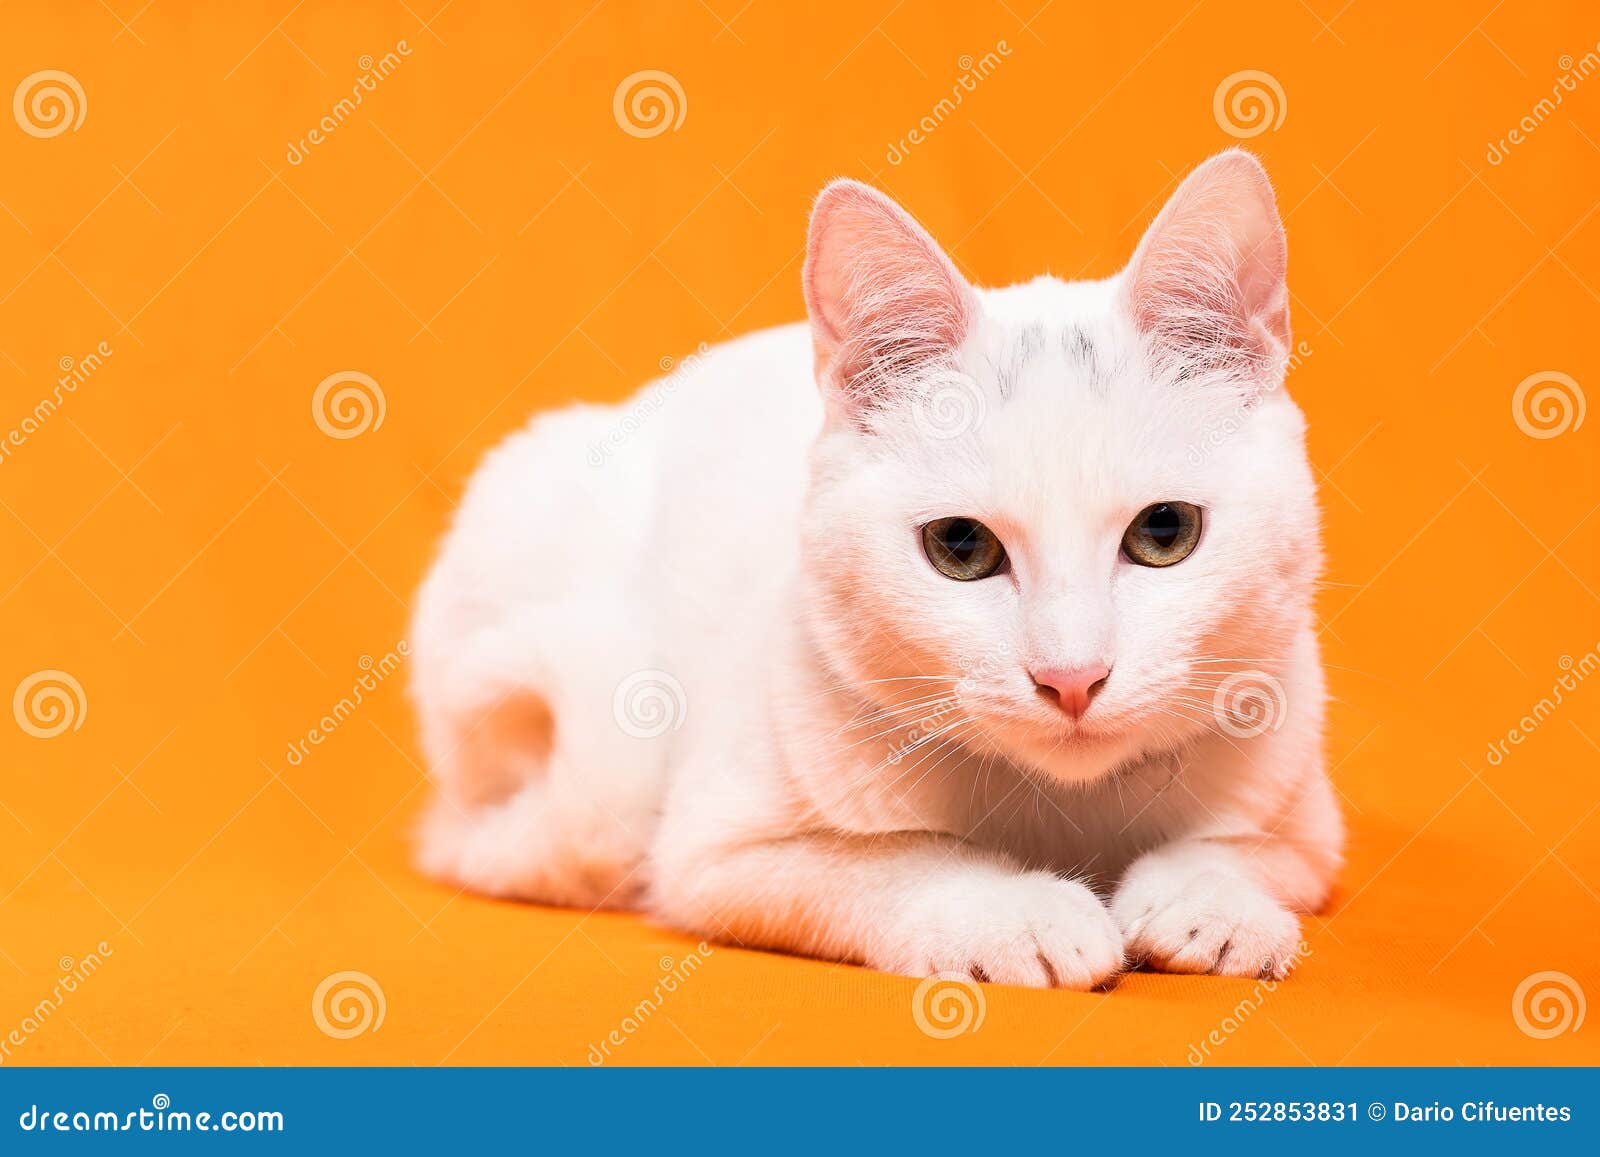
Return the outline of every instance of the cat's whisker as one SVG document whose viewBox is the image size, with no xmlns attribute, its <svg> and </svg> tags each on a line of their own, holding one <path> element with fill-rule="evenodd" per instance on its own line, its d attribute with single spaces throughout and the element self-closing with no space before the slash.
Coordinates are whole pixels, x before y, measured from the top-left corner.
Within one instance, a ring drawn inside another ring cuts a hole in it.
<svg viewBox="0 0 1600 1157">
<path fill-rule="evenodd" d="M 952 693 L 943 692 L 878 708 L 866 715 L 854 717 L 838 728 L 835 735 L 865 726 L 869 726 L 882 720 L 910 713 L 920 709 L 956 703 L 957 699 Z M 932 710 L 929 714 L 938 714 L 937 710 Z"/>
<path fill-rule="evenodd" d="M 886 767 L 904 760 L 907 755 L 924 747 L 943 736 L 956 727 L 970 721 L 970 717 L 964 716 L 924 736 L 920 737 L 904 748 L 892 749 L 889 755 L 855 778 L 856 785 L 864 783 Z"/>
<path fill-rule="evenodd" d="M 913 731 L 922 719 L 936 720 L 956 708 L 952 699 L 948 708 L 942 711 L 932 711 L 921 709 L 901 713 L 909 716 L 873 734 L 854 739 L 838 748 L 841 753 L 901 732 Z M 841 730 L 828 738 L 837 738 L 845 734 L 845 730 Z M 868 726 L 874 724 L 862 724 Z"/>
<path fill-rule="evenodd" d="M 903 676 L 866 680 L 856 683 L 842 683 L 818 689 L 803 698 L 810 700 L 838 694 L 860 694 L 861 688 L 895 683 L 944 681 L 953 683 L 958 681 L 962 676 L 958 674 L 918 674 L 920 675 Z"/>
<path fill-rule="evenodd" d="M 941 749 L 949 745 L 949 749 L 940 755 L 933 767 L 925 771 L 907 790 L 914 791 L 932 771 L 937 769 L 950 755 L 963 750 L 970 750 L 969 746 L 973 736 L 982 733 L 981 725 L 974 719 L 968 719 L 961 724 L 955 725 L 961 729 L 951 735 L 945 744 L 941 744 Z"/>
</svg>

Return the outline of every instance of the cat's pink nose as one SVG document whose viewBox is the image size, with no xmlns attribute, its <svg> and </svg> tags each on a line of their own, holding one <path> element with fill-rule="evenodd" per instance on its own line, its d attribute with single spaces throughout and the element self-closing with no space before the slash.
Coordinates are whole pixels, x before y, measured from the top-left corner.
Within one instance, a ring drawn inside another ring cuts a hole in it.
<svg viewBox="0 0 1600 1157">
<path fill-rule="evenodd" d="M 1087 711 L 1093 698 L 1105 683 L 1111 670 L 1103 664 L 1063 667 L 1047 666 L 1031 669 L 1030 673 L 1040 693 L 1056 702 L 1062 710 L 1074 720 L 1080 719 Z"/>
</svg>

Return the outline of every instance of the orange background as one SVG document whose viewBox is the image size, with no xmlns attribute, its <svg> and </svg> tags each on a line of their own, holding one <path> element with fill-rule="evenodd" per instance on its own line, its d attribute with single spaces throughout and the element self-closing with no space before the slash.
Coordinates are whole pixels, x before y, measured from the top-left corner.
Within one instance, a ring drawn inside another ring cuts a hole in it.
<svg viewBox="0 0 1600 1157">
<path fill-rule="evenodd" d="M 52 392 L 60 362 L 108 344 L 113 354 L 0 464 L 0 699 L 37 670 L 68 671 L 85 691 L 78 729 L 39 739 L 0 716 L 0 1036 L 53 990 L 59 961 L 110 946 L 101 969 L 10 1055 L 9 1063 L 581 1063 L 692 943 L 638 919 L 486 902 L 411 873 L 405 846 L 425 785 L 398 676 L 297 767 L 285 753 L 406 631 L 407 603 L 476 458 L 535 408 L 619 397 L 698 344 L 801 316 L 798 273 L 808 200 L 834 174 L 873 180 L 907 203 L 979 282 L 1113 273 L 1176 178 L 1233 139 L 1213 114 L 1216 86 L 1245 68 L 1269 72 L 1284 92 L 1283 123 L 1248 140 L 1274 175 L 1290 235 L 1295 335 L 1313 350 L 1292 377 L 1323 484 L 1330 580 L 1319 604 L 1335 693 L 1328 754 L 1352 824 L 1349 864 L 1333 909 L 1306 924 L 1312 956 L 1212 1053 L 1215 1063 L 1597 1062 L 1600 1023 L 1536 1040 L 1515 1025 L 1511 995 L 1530 973 L 1555 969 L 1600 997 L 1600 680 L 1581 688 L 1497 767 L 1485 754 L 1600 638 L 1596 418 L 1553 438 L 1528 437 L 1512 418 L 1513 389 L 1542 370 L 1594 383 L 1600 308 L 1600 75 L 1581 81 L 1498 166 L 1485 155 L 1600 38 L 1592 4 L 1403 7 L 1360 0 L 1272 4 L 868 3 L 484 4 L 383 0 L 354 4 L 12 1 L 0 9 L 0 90 L 43 68 L 72 73 L 88 102 L 80 128 L 38 139 L 0 115 L 0 434 Z M 722 947 L 613 1055 L 619 1063 L 1187 1063 L 1191 1049 L 1254 989 L 1250 982 L 1137 974 L 1108 994 L 989 990 L 980 1030 L 936 1041 L 914 1025 L 911 980 Z M 327 437 L 312 419 L 311 393 L 330 373 L 369 373 L 386 397 L 384 424 L 349 440 Z M 386 995 L 382 1027 L 345 1040 L 318 1031 L 310 998 L 323 977 L 365 971 Z M 670 71 L 687 97 L 682 126 L 647 140 L 621 131 L 613 90 L 641 68 Z M 285 157 L 364 71 L 403 38 L 412 53 L 298 166 Z M 886 152 L 1002 39 L 1011 52 L 899 165 Z"/>
</svg>

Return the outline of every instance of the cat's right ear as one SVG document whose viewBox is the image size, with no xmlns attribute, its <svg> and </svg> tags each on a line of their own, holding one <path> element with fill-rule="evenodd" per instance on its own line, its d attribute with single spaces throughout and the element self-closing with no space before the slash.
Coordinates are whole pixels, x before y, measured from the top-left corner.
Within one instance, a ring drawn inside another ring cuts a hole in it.
<svg viewBox="0 0 1600 1157">
<path fill-rule="evenodd" d="M 912 217 L 885 195 L 857 181 L 840 179 L 823 188 L 812 214 L 803 280 L 812 331 L 818 383 L 848 411 L 877 405 L 898 383 L 948 363 L 966 335 L 976 311 L 976 294 L 941 249 Z"/>
</svg>

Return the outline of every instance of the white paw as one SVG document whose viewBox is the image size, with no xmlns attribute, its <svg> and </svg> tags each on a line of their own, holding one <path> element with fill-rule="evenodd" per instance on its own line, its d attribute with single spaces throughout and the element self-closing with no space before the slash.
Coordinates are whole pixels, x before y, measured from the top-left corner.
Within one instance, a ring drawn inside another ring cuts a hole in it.
<svg viewBox="0 0 1600 1157">
<path fill-rule="evenodd" d="M 1123 968 L 1122 937 L 1101 901 L 1087 887 L 1041 871 L 1022 874 L 980 874 L 929 884 L 910 896 L 866 963 L 883 970 L 918 977 L 944 973 L 965 973 L 981 981 L 1022 986 L 1090 989 L 1114 977 Z"/>
<path fill-rule="evenodd" d="M 1154 864 L 1135 867 L 1113 898 L 1111 910 L 1124 935 L 1124 946 L 1131 960 L 1165 971 L 1282 979 L 1294 965 L 1299 953 L 1299 926 L 1297 918 L 1249 877 L 1229 870 L 1189 872 Z"/>
</svg>

